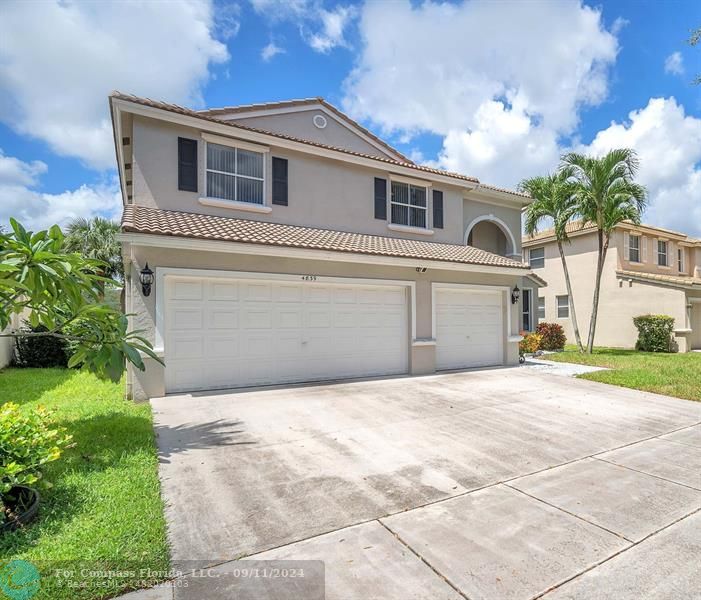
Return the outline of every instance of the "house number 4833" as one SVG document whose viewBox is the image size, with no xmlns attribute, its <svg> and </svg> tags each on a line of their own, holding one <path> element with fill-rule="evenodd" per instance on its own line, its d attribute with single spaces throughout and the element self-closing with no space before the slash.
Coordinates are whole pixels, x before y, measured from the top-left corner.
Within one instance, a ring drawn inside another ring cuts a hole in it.
<svg viewBox="0 0 701 600">
<path fill-rule="evenodd" d="M 317 280 L 317 276 L 315 275 L 304 275 L 300 278 L 305 281 L 315 281 Z"/>
</svg>

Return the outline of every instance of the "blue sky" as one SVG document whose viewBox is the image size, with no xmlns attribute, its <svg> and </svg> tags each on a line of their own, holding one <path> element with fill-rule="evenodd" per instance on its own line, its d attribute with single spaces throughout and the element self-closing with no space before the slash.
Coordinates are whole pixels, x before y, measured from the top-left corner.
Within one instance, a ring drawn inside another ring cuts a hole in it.
<svg viewBox="0 0 701 600">
<path fill-rule="evenodd" d="M 358 3 L 311 0 L 242 0 L 238 3 L 195 1 L 97 3 L 5 0 L 0 7 L 0 158 L 0 221 L 15 215 L 36 228 L 82 215 L 104 214 L 118 217 L 120 201 L 116 185 L 107 108 L 107 95 L 112 88 L 199 108 L 314 96 L 322 96 L 419 161 L 473 175 L 489 183 L 514 187 L 521 178 L 553 170 L 561 153 L 570 149 L 599 153 L 613 146 L 635 146 L 642 160 L 640 179 L 649 187 L 651 203 L 645 221 L 701 236 L 701 87 L 690 83 L 701 70 L 701 46 L 693 48 L 686 43 L 691 27 L 701 26 L 701 4 L 692 0 L 676 2 L 615 1 L 592 4 L 576 2 L 410 2 L 405 0 Z"/>
</svg>

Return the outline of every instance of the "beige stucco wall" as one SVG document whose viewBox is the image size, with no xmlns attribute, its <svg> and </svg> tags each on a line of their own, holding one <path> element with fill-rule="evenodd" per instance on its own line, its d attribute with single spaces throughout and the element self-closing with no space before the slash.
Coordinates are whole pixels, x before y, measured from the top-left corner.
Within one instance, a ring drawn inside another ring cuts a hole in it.
<svg viewBox="0 0 701 600">
<path fill-rule="evenodd" d="M 634 347 L 638 333 L 633 323 L 633 317 L 645 314 L 666 314 L 675 318 L 675 328 L 686 327 L 686 295 L 684 291 L 657 284 L 623 280 L 616 276 L 616 271 L 621 263 L 619 245 L 622 241 L 622 234 L 617 232 L 617 238 L 608 251 L 602 279 L 595 340 L 595 345 L 628 348 Z M 596 269 L 597 239 L 595 234 L 572 237 L 569 244 L 565 245 L 568 268 L 570 273 L 577 318 L 583 343 L 587 340 L 591 313 Z M 563 270 L 556 243 L 549 243 L 545 246 L 545 268 L 533 270 L 548 282 L 548 286 L 540 290 L 540 296 L 545 297 L 545 321 L 562 324 L 569 343 L 575 343 L 574 331 L 571 318 L 561 319 L 557 317 L 556 296 L 567 294 Z M 686 340 L 682 337 L 678 339 L 681 352 L 686 350 Z"/>
<path fill-rule="evenodd" d="M 358 135 L 329 115 L 318 109 L 313 109 L 283 114 L 248 117 L 223 118 L 248 126 L 290 135 L 302 139 L 351 150 L 363 153 L 386 158 L 395 158 L 388 153 L 381 150 Z M 321 130 L 313 124 L 314 115 L 321 115 L 326 118 L 327 126 Z"/>
<path fill-rule="evenodd" d="M 692 330 L 689 340 L 690 349 L 701 349 L 701 301 L 691 304 L 691 315 L 690 322 Z"/>
<path fill-rule="evenodd" d="M 130 271 L 133 284 L 129 286 L 127 312 L 133 314 L 131 327 L 144 331 L 145 337 L 151 341 L 155 342 L 155 321 L 156 303 L 160 290 L 156 287 L 148 298 L 143 297 L 138 280 L 138 271 L 147 261 L 153 270 L 163 267 L 291 274 L 312 274 L 320 276 L 414 281 L 416 289 L 416 339 L 432 338 L 432 320 L 431 291 L 433 282 L 462 283 L 509 287 L 529 285 L 519 276 L 468 273 L 430 269 L 425 273 L 417 273 L 414 267 L 395 267 L 325 261 L 269 257 L 223 253 L 162 249 L 138 247 L 133 249 L 133 260 Z M 132 397 L 139 399 L 163 395 L 165 391 L 163 367 L 149 358 L 146 372 L 130 370 L 129 381 Z M 435 372 L 434 346 L 416 346 L 410 348 L 410 373 L 421 374 Z M 511 334 L 518 334 L 520 319 L 520 304 L 512 305 L 505 292 L 504 310 L 511 310 Z M 505 364 L 516 364 L 518 360 L 518 344 L 505 342 L 508 332 L 504 331 Z M 406 325 L 409 334 L 410 320 Z"/>
<path fill-rule="evenodd" d="M 374 177 L 390 178 L 390 170 L 366 168 L 343 162 L 272 147 L 267 167 L 269 174 L 271 155 L 289 159 L 289 206 L 272 206 L 272 213 L 264 214 L 201 205 L 197 200 L 204 195 L 204 144 L 199 143 L 200 180 L 199 193 L 179 191 L 177 187 L 177 140 L 179 136 L 200 139 L 200 131 L 142 117 L 134 117 L 133 135 L 132 182 L 134 204 L 164 209 L 291 224 L 437 242 L 464 244 L 466 226 L 478 217 L 491 214 L 507 223 L 518 245 L 520 241 L 520 213 L 518 209 L 498 206 L 475 201 L 460 187 L 434 185 L 432 189 L 441 190 L 444 195 L 444 229 L 434 229 L 434 235 L 415 234 L 390 230 L 386 221 L 374 219 Z M 428 226 L 432 226 L 432 195 L 429 190 Z M 267 185 L 267 204 L 271 205 L 271 186 Z M 416 178 L 420 179 L 421 173 L 417 171 Z"/>
</svg>

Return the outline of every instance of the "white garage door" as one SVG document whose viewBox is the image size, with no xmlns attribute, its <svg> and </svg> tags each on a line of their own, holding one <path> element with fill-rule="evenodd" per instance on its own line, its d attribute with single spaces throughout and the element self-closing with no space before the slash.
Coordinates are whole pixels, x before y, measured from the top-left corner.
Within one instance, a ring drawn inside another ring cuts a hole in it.
<svg viewBox="0 0 701 600">
<path fill-rule="evenodd" d="M 403 373 L 408 370 L 408 316 L 406 288 L 401 286 L 331 284 L 318 281 L 278 281 L 170 276 L 166 278 L 165 331 L 166 392 L 172 392 Z"/>
<path fill-rule="evenodd" d="M 435 295 L 436 339 L 436 369 L 455 369 L 503 364 L 503 338 L 504 334 L 502 293 L 497 291 L 485 291 L 463 288 L 437 288 Z"/>
</svg>

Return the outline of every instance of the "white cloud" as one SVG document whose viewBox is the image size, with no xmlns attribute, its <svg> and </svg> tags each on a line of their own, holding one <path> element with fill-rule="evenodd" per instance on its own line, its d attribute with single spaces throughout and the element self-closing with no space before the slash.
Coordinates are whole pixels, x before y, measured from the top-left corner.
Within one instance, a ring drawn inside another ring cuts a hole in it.
<svg viewBox="0 0 701 600">
<path fill-rule="evenodd" d="M 637 150 L 641 165 L 638 180 L 648 187 L 650 205 L 644 216 L 644 222 L 680 231 L 695 236 L 701 236 L 701 119 L 685 114 L 684 108 L 673 98 L 652 98 L 646 107 L 630 112 L 628 122 L 614 123 L 597 134 L 591 144 L 578 147 L 577 151 L 601 155 L 612 148 L 628 146 Z"/>
<path fill-rule="evenodd" d="M 677 51 L 668 56 L 665 61 L 664 68 L 665 72 L 676 75 L 683 75 L 685 71 L 683 62 L 683 58 L 680 52 Z"/>
<path fill-rule="evenodd" d="M 357 9 L 353 6 L 343 6 L 339 5 L 330 10 L 324 8 L 321 0 L 250 0 L 251 4 L 256 12 L 274 24 L 286 21 L 293 23 L 298 27 L 302 38 L 313 50 L 325 54 L 338 47 L 350 47 L 345 37 L 347 28 L 357 15 Z"/>
<path fill-rule="evenodd" d="M 6 228 L 10 217 L 14 217 L 28 229 L 35 230 L 46 228 L 54 224 L 64 225 L 72 219 L 79 216 L 88 218 L 97 215 L 117 219 L 121 211 L 121 197 L 117 180 L 93 186 L 83 185 L 74 190 L 68 190 L 58 194 L 49 194 L 38 191 L 40 175 L 47 171 L 47 167 L 42 161 L 25 162 L 5 154 L 0 149 L 0 224 Z"/>
<path fill-rule="evenodd" d="M 346 80 L 343 105 L 354 117 L 374 123 L 386 134 L 399 136 L 426 131 L 445 137 L 437 165 L 478 176 L 483 181 L 512 186 L 522 177 L 551 167 L 558 157 L 558 139 L 577 130 L 580 107 L 600 104 L 608 94 L 608 69 L 617 57 L 618 45 L 615 35 L 603 27 L 600 11 L 570 0 L 556 3 L 476 0 L 457 4 L 427 2 L 413 5 L 410 1 L 365 4 L 359 21 L 363 47 L 355 69 Z M 625 23 L 618 20 L 615 25 L 618 31 Z"/>
<path fill-rule="evenodd" d="M 308 39 L 309 45 L 318 52 L 323 53 L 327 53 L 337 47 L 348 47 L 344 34 L 348 24 L 356 15 L 356 10 L 352 7 L 337 6 L 334 10 L 320 10 L 319 14 L 321 21 L 321 29 L 315 33 L 311 34 Z"/>
<path fill-rule="evenodd" d="M 285 53 L 285 49 L 276 45 L 274 41 L 270 41 L 261 51 L 261 57 L 264 62 L 268 62 L 272 60 L 277 54 Z"/>
<path fill-rule="evenodd" d="M 109 92 L 115 89 L 191 105 L 201 104 L 201 86 L 208 80 L 210 64 L 223 62 L 229 58 L 226 47 L 215 39 L 214 13 L 210 2 L 193 0 L 172 0 L 168 2 L 82 2 L 50 0 L 43 2 L 4 2 L 0 25 L 0 118 L 18 132 L 43 140 L 58 154 L 77 157 L 91 167 L 102 169 L 113 166 L 114 156 L 107 102 Z M 232 34 L 236 26 L 232 11 L 225 13 L 225 34 Z"/>
</svg>

